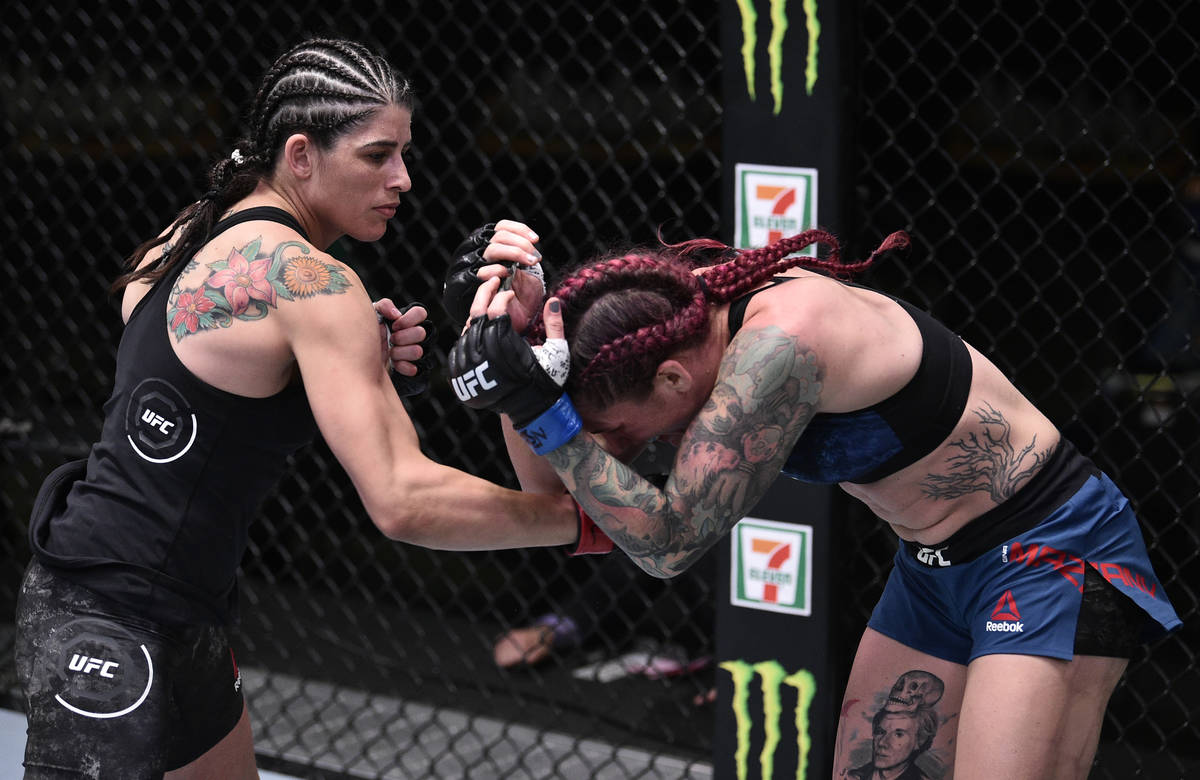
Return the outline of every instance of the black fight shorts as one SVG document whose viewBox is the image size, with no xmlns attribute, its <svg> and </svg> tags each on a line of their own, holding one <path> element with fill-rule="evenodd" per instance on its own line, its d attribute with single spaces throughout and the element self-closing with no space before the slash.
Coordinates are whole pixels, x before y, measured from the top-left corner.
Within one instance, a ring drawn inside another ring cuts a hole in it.
<svg viewBox="0 0 1200 780">
<path fill-rule="evenodd" d="M 121 612 L 90 591 L 56 575 L 35 561 L 29 566 L 18 598 L 16 656 L 18 677 L 26 698 L 28 725 L 25 759 L 26 778 L 157 778 L 198 758 L 234 729 L 244 709 L 241 682 L 224 628 L 215 626 L 167 627 Z"/>
</svg>

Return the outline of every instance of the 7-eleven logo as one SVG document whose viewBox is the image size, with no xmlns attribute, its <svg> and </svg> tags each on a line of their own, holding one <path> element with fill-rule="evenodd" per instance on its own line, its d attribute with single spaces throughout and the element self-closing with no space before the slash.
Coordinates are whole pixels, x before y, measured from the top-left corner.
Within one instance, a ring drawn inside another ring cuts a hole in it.
<svg viewBox="0 0 1200 780">
<path fill-rule="evenodd" d="M 783 226 L 794 227 L 796 222 L 786 219 L 788 212 L 795 203 L 797 198 L 797 192 L 795 187 L 785 187 L 763 184 L 756 187 L 755 195 L 757 201 L 770 203 L 770 207 L 765 224 L 767 231 L 767 243 L 773 243 L 784 237 Z"/>
<path fill-rule="evenodd" d="M 775 573 L 782 572 L 784 564 L 790 559 L 792 552 L 791 544 L 775 540 L 754 537 L 750 540 L 752 552 L 757 556 L 767 555 L 767 562 L 764 574 L 763 601 L 774 603 L 778 602 L 779 582 L 786 582 L 788 575 L 784 574 L 777 577 L 771 576 Z"/>
<path fill-rule="evenodd" d="M 816 225 L 817 169 L 738 163 L 735 167 L 735 245 L 740 248 L 752 248 L 765 246 L 787 236 L 794 235 Z M 816 254 L 816 248 L 811 246 L 799 253 L 811 256 Z"/>
<path fill-rule="evenodd" d="M 804 615 L 811 615 L 811 549 L 812 527 L 746 517 L 739 523 L 733 536 L 731 570 L 731 601 L 734 605 Z"/>
</svg>

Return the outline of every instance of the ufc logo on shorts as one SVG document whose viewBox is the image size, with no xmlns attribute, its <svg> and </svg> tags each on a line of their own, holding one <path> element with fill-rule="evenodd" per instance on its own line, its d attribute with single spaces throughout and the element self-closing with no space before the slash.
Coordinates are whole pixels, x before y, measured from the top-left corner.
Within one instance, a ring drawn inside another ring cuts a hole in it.
<svg viewBox="0 0 1200 780">
<path fill-rule="evenodd" d="M 947 567 L 952 565 L 951 561 L 944 559 L 942 553 L 946 548 L 939 548 L 935 549 L 931 548 L 923 547 L 916 555 L 917 560 L 924 565 L 932 567 Z"/>
<path fill-rule="evenodd" d="M 73 654 L 68 666 L 71 671 L 80 671 L 86 674 L 90 674 L 98 670 L 101 677 L 112 678 L 115 676 L 109 670 L 114 668 L 119 667 L 119 663 L 102 659 L 89 657 L 85 655 L 77 654 Z"/>
<path fill-rule="evenodd" d="M 484 361 L 472 370 L 452 379 L 452 386 L 458 398 L 464 402 L 477 396 L 480 390 L 488 390 L 496 386 L 496 382 L 487 378 L 484 373 L 489 367 L 489 361 Z"/>
</svg>

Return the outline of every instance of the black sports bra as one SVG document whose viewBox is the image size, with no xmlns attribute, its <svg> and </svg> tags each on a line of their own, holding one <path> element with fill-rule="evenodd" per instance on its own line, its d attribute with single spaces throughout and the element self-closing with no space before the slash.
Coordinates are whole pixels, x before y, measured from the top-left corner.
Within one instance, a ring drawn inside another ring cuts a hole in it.
<svg viewBox="0 0 1200 780">
<path fill-rule="evenodd" d="M 911 380 L 892 396 L 868 407 L 844 413 L 817 413 L 803 432 L 782 470 L 785 475 L 807 482 L 827 484 L 842 482 L 869 484 L 905 468 L 936 449 L 956 427 L 966 406 L 972 380 L 972 360 L 964 342 L 929 314 L 894 296 L 888 296 L 900 304 L 916 323 L 923 339 L 921 363 Z M 750 299 L 765 287 L 731 301 L 728 324 L 732 335 L 740 329 Z M 776 277 L 774 284 L 780 284 L 797 277 Z"/>
</svg>

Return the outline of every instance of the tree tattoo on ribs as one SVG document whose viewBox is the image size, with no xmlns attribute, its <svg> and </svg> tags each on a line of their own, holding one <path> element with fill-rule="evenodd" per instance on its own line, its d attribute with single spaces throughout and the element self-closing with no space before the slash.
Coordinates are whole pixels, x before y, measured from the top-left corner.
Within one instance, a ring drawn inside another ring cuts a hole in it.
<svg viewBox="0 0 1200 780">
<path fill-rule="evenodd" d="M 1037 443 L 1036 435 L 1019 451 L 1011 440 L 1011 425 L 1002 413 L 985 401 L 982 408 L 973 410 L 982 428 L 982 433 L 973 432 L 949 445 L 961 451 L 950 457 L 948 474 L 927 474 L 921 485 L 924 495 L 937 499 L 951 499 L 975 492 L 988 492 L 995 503 L 999 504 L 1008 498 L 1044 464 L 1053 451 L 1053 447 L 1036 451 Z"/>
<path fill-rule="evenodd" d="M 337 266 L 312 256 L 309 247 L 300 242 L 288 241 L 279 244 L 270 254 L 262 253 L 260 236 L 239 249 L 234 248 L 226 259 L 206 264 L 212 273 L 196 288 L 183 289 L 178 282 L 172 290 L 168 314 L 169 324 L 178 342 L 187 336 L 206 330 L 229 327 L 235 320 L 251 321 L 264 318 L 280 299 L 290 301 L 316 296 L 341 293 L 350 287 L 350 282 Z M 193 258 L 184 269 L 185 274 L 199 264 Z M 286 250 L 296 248 L 301 254 L 285 257 Z"/>
</svg>

